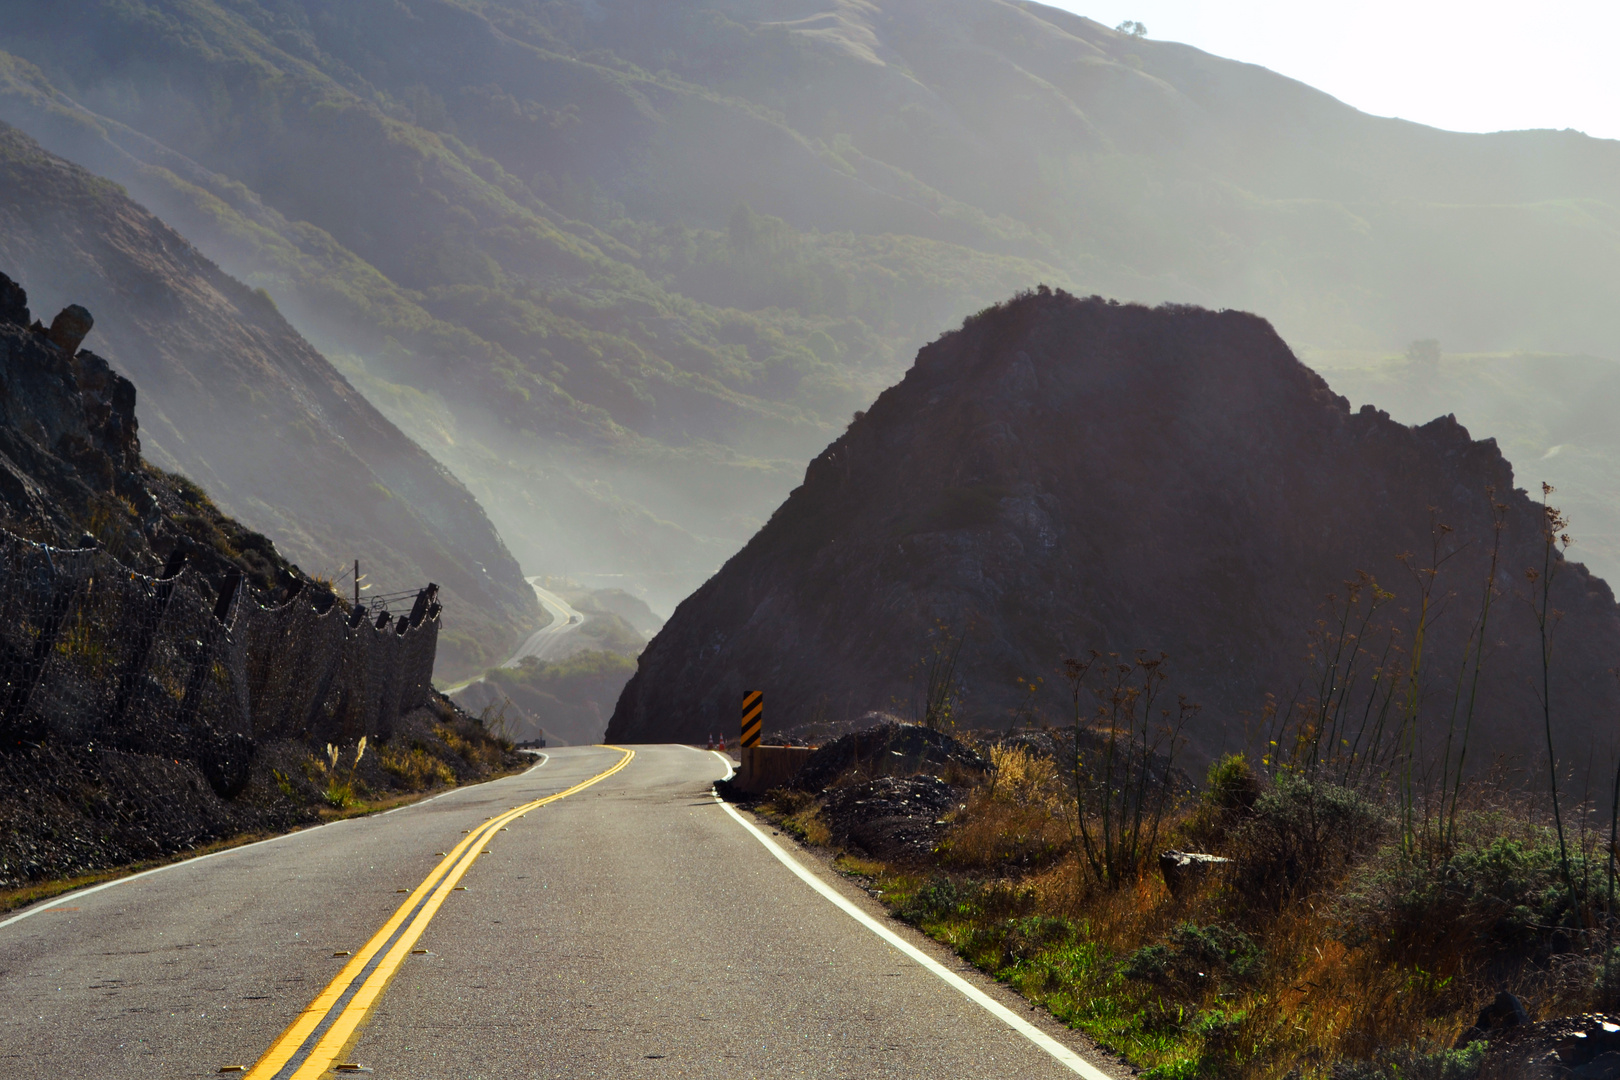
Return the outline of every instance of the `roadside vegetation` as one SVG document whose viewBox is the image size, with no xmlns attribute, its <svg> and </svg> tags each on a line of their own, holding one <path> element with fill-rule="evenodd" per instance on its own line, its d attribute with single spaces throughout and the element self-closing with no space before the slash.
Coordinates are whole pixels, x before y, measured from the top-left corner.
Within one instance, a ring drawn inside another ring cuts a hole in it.
<svg viewBox="0 0 1620 1080">
<path fill-rule="evenodd" d="M 489 780 L 524 769 L 533 761 L 485 723 L 438 697 L 402 718 L 390 738 L 316 747 L 294 740 L 275 740 L 259 745 L 245 789 L 229 801 L 215 795 L 193 763 L 106 750 L 40 748 L 8 759 L 7 790 L 18 797 L 0 800 L 0 912 L 12 910 L 89 885 L 321 823 L 386 811 L 448 788 Z"/>
<path fill-rule="evenodd" d="M 1535 1022 L 1616 1008 L 1620 994 L 1616 848 L 1620 800 L 1610 788 L 1588 801 L 1570 796 L 1566 761 L 1527 762 L 1516 772 L 1468 758 L 1481 668 L 1488 665 L 1492 607 L 1509 591 L 1536 610 L 1545 672 L 1551 670 L 1557 614 L 1545 600 L 1567 539 L 1561 515 L 1546 508 L 1543 563 L 1509 582 L 1494 558 L 1475 596 L 1436 595 L 1437 567 L 1447 559 L 1449 530 L 1436 523 L 1434 551 L 1416 560 L 1398 620 L 1392 594 L 1363 575 L 1333 598 L 1312 639 L 1310 691 L 1266 712 L 1263 738 L 1188 775 L 1178 757 L 1197 708 L 1173 697 L 1166 658 L 1091 654 L 1064 667 L 1065 716 L 1023 709 L 1002 732 L 955 730 L 956 741 L 981 755 L 982 770 L 922 761 L 907 782 L 860 767 L 769 795 L 758 808 L 801 841 L 835 849 L 835 866 L 860 881 L 894 913 L 1155 1078 L 1442 1079 L 1527 1075 L 1505 1061 L 1513 1043 L 1477 1026 L 1483 1008 L 1510 992 Z M 950 783 L 950 807 L 927 845 L 876 844 L 904 827 L 852 829 L 838 809 L 860 798 L 876 806 L 881 784 Z M 1424 657 L 1424 633 L 1443 603 L 1475 620 L 1463 656 Z M 1448 665 L 1449 693 L 1425 696 L 1430 665 Z M 1527 720 L 1554 745 L 1555 702 Z M 943 700 L 918 713 L 924 730 L 952 713 Z"/>
</svg>

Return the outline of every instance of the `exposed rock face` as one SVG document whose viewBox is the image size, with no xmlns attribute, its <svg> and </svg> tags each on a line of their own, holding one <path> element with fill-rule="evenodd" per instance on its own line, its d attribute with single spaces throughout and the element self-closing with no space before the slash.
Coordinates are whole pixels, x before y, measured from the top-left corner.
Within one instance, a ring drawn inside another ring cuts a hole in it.
<svg viewBox="0 0 1620 1080">
<path fill-rule="evenodd" d="M 1460 549 L 1436 579 L 1435 596 L 1456 593 L 1426 642 L 1423 721 L 1443 734 L 1454 674 L 1479 601 L 1493 530 L 1487 488 L 1508 508 L 1471 762 L 1489 763 L 1502 752 L 1522 769 L 1542 769 L 1539 651 L 1523 572 L 1542 565 L 1542 516 L 1491 441 L 1476 442 L 1449 416 L 1413 429 L 1368 406 L 1356 413 L 1295 358 L 1265 320 L 1245 313 L 1116 305 L 1042 290 L 976 316 L 921 351 L 912 370 L 809 466 L 803 483 L 748 545 L 681 606 L 645 652 L 608 728 L 609 741 L 700 739 L 707 730 L 732 730 L 742 690 L 766 691 L 766 734 L 826 714 L 835 719 L 914 698 L 930 633 L 942 621 L 967 639 L 959 665 L 968 694 L 960 719 L 1001 727 L 1029 695 L 1015 680 L 1045 678 L 1038 710 L 1062 721 L 1061 661 L 1091 650 L 1167 652 L 1171 686 L 1204 706 L 1186 733 L 1202 755 L 1258 739 L 1266 695 L 1308 694 L 1307 637 L 1331 592 L 1364 570 L 1397 595 L 1384 611 L 1409 629 L 1418 589 L 1400 554 L 1427 565 L 1435 518 L 1453 528 L 1444 544 Z M 1617 706 L 1612 668 L 1620 654 L 1620 618 L 1609 587 L 1576 563 L 1560 563 L 1551 598 L 1558 611 L 1551 696 L 1561 756 L 1583 753 Z"/>
<path fill-rule="evenodd" d="M 309 581 L 276 550 L 273 541 L 222 513 L 199 487 L 144 462 L 136 412 L 137 388 L 98 354 L 80 345 L 93 320 L 87 309 L 73 304 L 52 320 L 52 328 L 73 327 L 71 351 L 59 341 L 64 336 L 31 319 L 26 291 L 0 272 L 0 525 L 29 539 L 65 547 L 98 546 L 131 568 L 155 574 L 180 547 L 209 586 L 217 589 L 228 574 L 240 571 L 249 586 L 270 600 Z"/>
<path fill-rule="evenodd" d="M 93 326 L 93 318 L 88 310 L 76 303 L 60 311 L 51 324 L 47 336 L 50 341 L 70 357 L 75 354 Z"/>
<path fill-rule="evenodd" d="M 31 575 L 15 563 L 21 543 L 6 539 L 5 631 L 0 638 L 0 889 L 161 856 L 241 833 L 283 829 L 317 818 L 316 807 L 326 804 L 325 781 L 307 772 L 313 733 L 293 730 L 307 710 L 285 707 L 288 679 L 268 679 L 252 687 L 275 730 L 222 730 L 206 706 L 184 713 L 163 690 L 177 684 L 188 697 L 198 686 L 158 681 L 153 671 L 173 671 L 119 647 L 160 625 L 170 649 L 187 611 L 211 612 L 226 578 L 240 573 L 261 601 L 277 604 L 303 588 L 318 608 L 318 588 L 278 553 L 272 541 L 222 514 L 196 485 L 143 462 L 135 412 L 137 388 L 81 342 L 92 318 L 83 308 L 69 308 L 51 327 L 74 326 L 71 350 L 30 314 L 24 289 L 0 273 L 0 528 L 58 548 L 99 547 L 119 561 L 99 564 L 114 570 L 64 589 L 75 553 L 58 550 L 51 556 L 64 573 Z M 385 767 L 386 741 L 373 738 L 372 750 L 350 775 L 373 792 L 416 789 L 437 779 L 476 780 L 519 764 L 518 756 L 491 746 L 488 733 L 438 697 L 398 718 L 392 734 L 395 746 L 425 747 L 430 770 L 412 775 Z M 172 580 L 177 591 L 154 623 L 131 622 L 116 600 L 126 568 L 153 575 L 183 552 L 188 570 Z M 266 635 L 238 616 L 232 631 L 257 641 L 289 639 L 291 605 L 283 605 Z M 84 634 L 45 637 L 38 606 L 46 595 Z M 32 668 L 18 643 L 48 645 Z M 313 649 L 297 655 L 297 663 L 312 667 L 321 661 Z M 210 662 L 193 670 L 226 670 L 219 653 Z M 150 689 L 123 699 L 121 685 Z"/>
</svg>

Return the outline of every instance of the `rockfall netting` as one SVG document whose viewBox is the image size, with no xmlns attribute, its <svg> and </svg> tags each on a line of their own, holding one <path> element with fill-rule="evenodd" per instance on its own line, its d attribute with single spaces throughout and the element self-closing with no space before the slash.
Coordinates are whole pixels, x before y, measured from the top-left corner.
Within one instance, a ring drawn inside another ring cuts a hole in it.
<svg viewBox="0 0 1620 1080">
<path fill-rule="evenodd" d="M 295 738 L 319 744 L 387 741 L 400 715 L 428 701 L 439 624 L 435 585 L 416 593 L 408 615 L 343 604 L 327 589 L 309 589 L 268 608 L 248 596 L 239 576 L 229 577 L 216 592 L 178 555 L 155 578 L 128 568 L 98 548 L 66 549 L 42 545 L 0 530 L 0 784 L 9 783 L 20 752 L 53 745 L 107 749 L 191 760 L 221 797 L 232 798 L 245 786 L 256 741 Z"/>
</svg>

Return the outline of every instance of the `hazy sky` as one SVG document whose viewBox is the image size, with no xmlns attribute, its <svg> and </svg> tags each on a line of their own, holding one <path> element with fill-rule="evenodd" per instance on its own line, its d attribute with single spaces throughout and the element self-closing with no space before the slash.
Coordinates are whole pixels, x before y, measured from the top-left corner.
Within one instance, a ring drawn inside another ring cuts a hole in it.
<svg viewBox="0 0 1620 1080">
<path fill-rule="evenodd" d="M 1574 128 L 1602 138 L 1620 138 L 1620 80 L 1614 56 L 1620 37 L 1620 2 L 1440 2 L 1433 0 L 1290 0 L 1045 0 L 1114 27 L 1127 18 L 1145 24 L 1150 38 L 1183 42 L 1221 56 L 1256 63 L 1320 89 L 1361 110 L 1459 131 L 1488 131 L 1525 128 Z"/>
</svg>

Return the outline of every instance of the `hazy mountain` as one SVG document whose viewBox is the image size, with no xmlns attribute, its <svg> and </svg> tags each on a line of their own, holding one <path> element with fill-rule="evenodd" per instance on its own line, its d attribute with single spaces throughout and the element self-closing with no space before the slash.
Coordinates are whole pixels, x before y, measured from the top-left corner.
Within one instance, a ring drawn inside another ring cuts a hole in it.
<svg viewBox="0 0 1620 1080">
<path fill-rule="evenodd" d="M 439 653 L 445 673 L 478 669 L 504 656 L 522 629 L 539 615 L 532 591 L 472 495 L 356 392 L 280 315 L 270 297 L 228 277 L 177 234 L 113 185 L 51 154 L 13 128 L 0 124 L 0 262 L 22 280 L 42 309 L 81 303 L 95 318 L 91 341 L 141 392 L 142 448 L 148 460 L 202 484 L 225 511 L 263 532 L 308 573 L 334 578 L 357 557 L 376 593 L 415 591 L 430 579 L 445 589 L 448 614 Z"/>
<path fill-rule="evenodd" d="M 514 740 L 546 739 L 551 746 L 599 743 L 620 692 L 635 670 L 634 659 L 663 624 L 644 602 L 620 589 L 587 589 L 577 582 L 548 576 L 542 586 L 558 595 L 581 617 L 579 623 L 571 623 L 545 648 L 544 659 L 529 655 L 514 666 L 491 668 L 484 676 L 452 691 L 450 697 L 470 714 L 485 716 Z"/>
<path fill-rule="evenodd" d="M 1513 470 L 1491 441 L 1474 441 L 1450 416 L 1410 428 L 1367 405 L 1357 412 L 1298 360 L 1264 320 L 1243 313 L 1124 305 L 1046 293 L 1012 300 L 923 349 L 909 375 L 809 465 L 804 481 L 749 544 L 679 608 L 642 655 L 607 730 L 608 741 L 689 741 L 735 727 L 742 692 L 763 689 L 772 730 L 915 702 L 935 648 L 960 649 L 963 724 L 1002 727 L 1030 708 L 1055 723 L 1066 717 L 1062 662 L 1091 652 L 1169 654 L 1170 689 L 1204 706 L 1185 731 L 1199 754 L 1264 745 L 1267 693 L 1282 710 L 1311 696 L 1326 648 L 1308 660 L 1311 631 L 1338 618 L 1326 598 L 1364 570 L 1393 595 L 1380 616 L 1401 632 L 1390 661 L 1369 631 L 1358 643 L 1366 669 L 1405 670 L 1405 649 L 1419 639 L 1423 751 L 1434 754 L 1443 741 L 1460 663 L 1479 611 L 1493 544 L 1492 488 L 1505 514 L 1471 761 L 1535 760 L 1541 740 L 1540 649 L 1524 572 L 1543 569 L 1542 509 L 1513 486 Z M 1620 612 L 1608 585 L 1577 563 L 1560 564 L 1553 579 L 1552 606 L 1558 610 L 1551 696 L 1562 753 L 1572 758 L 1607 746 L 1604 725 L 1620 702 L 1611 669 L 1620 649 Z M 1428 633 L 1416 635 L 1423 583 L 1434 565 Z M 1348 735 L 1367 719 L 1357 698 Z"/>
<path fill-rule="evenodd" d="M 14 2 L 1 29 L 0 114 L 121 182 L 250 284 L 262 287 L 369 397 L 471 485 L 530 572 L 625 573 L 667 606 L 752 533 L 807 459 L 935 333 L 992 300 L 1039 281 L 1148 301 L 1165 298 L 1264 311 L 1297 346 L 1399 350 L 1411 338 L 1438 337 L 1456 350 L 1606 352 L 1615 340 L 1620 146 L 1563 131 L 1464 136 L 1365 115 L 1290 79 L 1174 44 L 1137 39 L 1038 4 L 980 0 L 660 0 L 530 0 Z"/>
</svg>

